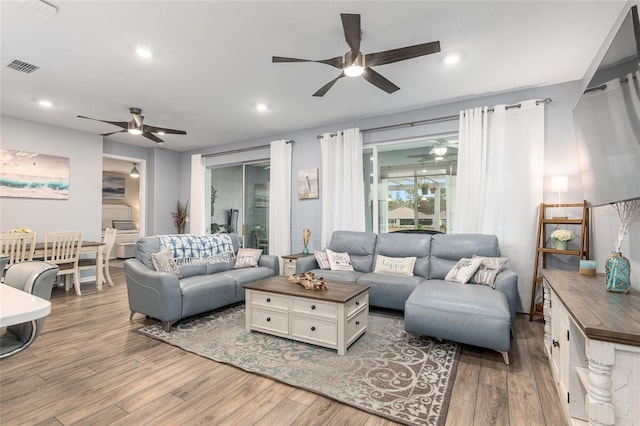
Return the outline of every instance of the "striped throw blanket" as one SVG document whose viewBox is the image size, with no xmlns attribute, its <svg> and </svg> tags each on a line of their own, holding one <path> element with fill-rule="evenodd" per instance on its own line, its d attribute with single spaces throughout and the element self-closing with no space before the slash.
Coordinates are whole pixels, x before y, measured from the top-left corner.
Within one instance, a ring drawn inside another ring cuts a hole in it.
<svg viewBox="0 0 640 426">
<path fill-rule="evenodd" d="M 234 247 L 231 237 L 227 234 L 203 235 L 175 234 L 169 235 L 159 235 L 161 249 L 169 248 L 175 261 L 179 266 L 186 265 L 200 265 L 225 262 L 229 262 L 235 259 Z"/>
</svg>

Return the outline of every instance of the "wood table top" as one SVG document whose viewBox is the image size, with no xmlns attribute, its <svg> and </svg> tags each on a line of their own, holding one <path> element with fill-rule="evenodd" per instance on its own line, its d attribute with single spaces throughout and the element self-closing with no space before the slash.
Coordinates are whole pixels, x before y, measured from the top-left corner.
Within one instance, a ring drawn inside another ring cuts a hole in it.
<svg viewBox="0 0 640 426">
<path fill-rule="evenodd" d="M 636 346 L 640 346 L 640 293 L 632 288 L 630 293 L 623 294 L 606 291 L 604 275 L 588 276 L 581 275 L 573 271 L 549 270 L 543 269 L 542 275 L 566 307 L 569 313 L 587 337 L 591 339 Z"/>
<path fill-rule="evenodd" d="M 308 290 L 298 284 L 292 284 L 288 283 L 288 277 L 284 276 L 276 276 L 267 279 L 244 285 L 244 289 L 269 292 L 279 294 L 308 298 L 333 302 L 344 303 L 368 290 L 370 287 L 366 285 L 351 283 L 327 282 L 327 290 L 321 291 Z"/>
</svg>

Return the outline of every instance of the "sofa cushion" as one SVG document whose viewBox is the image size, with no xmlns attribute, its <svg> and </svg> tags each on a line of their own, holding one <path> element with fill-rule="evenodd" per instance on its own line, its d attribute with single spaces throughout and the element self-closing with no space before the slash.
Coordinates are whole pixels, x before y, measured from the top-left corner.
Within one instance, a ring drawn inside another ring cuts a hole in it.
<svg viewBox="0 0 640 426">
<path fill-rule="evenodd" d="M 257 267 L 258 265 L 259 259 L 262 254 L 263 250 L 261 249 L 243 248 L 239 249 L 234 267 L 236 269 L 252 267 Z"/>
<path fill-rule="evenodd" d="M 237 300 L 244 300 L 245 298 L 243 286 L 245 284 L 265 279 L 274 276 L 274 271 L 270 268 L 258 266 L 258 267 L 235 269 L 233 269 L 219 274 L 234 279 L 236 286 L 235 292 Z"/>
<path fill-rule="evenodd" d="M 373 273 L 367 273 L 360 276 L 356 282 L 360 284 L 370 285 L 369 298 L 369 305 L 374 306 L 391 309 L 403 310 L 405 302 L 409 296 L 416 288 L 424 278 L 419 276 L 408 276 L 392 275 Z"/>
<path fill-rule="evenodd" d="M 325 249 L 330 266 L 330 269 L 334 271 L 354 271 L 350 258 L 349 253 L 338 253 L 329 249 Z"/>
<path fill-rule="evenodd" d="M 186 278 L 179 281 L 182 294 L 182 317 L 190 316 L 228 305 L 237 302 L 235 281 L 232 277 L 227 277 L 221 274 L 213 275 L 199 275 Z"/>
<path fill-rule="evenodd" d="M 470 281 L 471 283 L 487 285 L 495 289 L 495 282 L 497 275 L 503 268 L 509 259 L 505 257 L 480 257 L 474 255 L 474 258 L 478 257 L 482 259 L 482 262 L 478 269 Z"/>
<path fill-rule="evenodd" d="M 369 272 L 373 271 L 374 252 L 377 238 L 377 234 L 368 232 L 342 231 L 334 231 L 330 242 L 328 248 L 335 252 L 344 252 L 349 253 L 352 264 L 355 271 L 364 272 Z"/>
<path fill-rule="evenodd" d="M 155 236 L 149 237 L 144 237 L 138 240 L 136 244 L 136 255 L 137 259 L 141 261 L 144 265 L 153 270 L 155 269 L 152 260 L 152 254 L 160 251 L 161 250 L 159 237 Z"/>
<path fill-rule="evenodd" d="M 363 272 L 353 271 L 337 271 L 317 269 L 311 270 L 306 272 L 314 273 L 316 278 L 323 277 L 330 284 L 331 281 L 345 282 L 349 282 L 353 283 L 357 281 L 359 277 L 363 275 Z"/>
<path fill-rule="evenodd" d="M 476 272 L 479 268 L 482 263 L 482 258 L 478 257 L 472 258 L 463 258 L 458 261 L 454 267 L 446 274 L 445 281 L 455 282 L 464 284 L 468 282 Z"/>
<path fill-rule="evenodd" d="M 376 261 L 373 273 L 378 273 L 395 275 L 414 276 L 413 270 L 416 261 L 416 257 L 404 257 L 400 258 L 383 256 L 378 254 L 376 257 Z"/>
<path fill-rule="evenodd" d="M 426 278 L 429 276 L 429 258 L 431 242 L 431 235 L 419 234 L 385 233 L 378 236 L 375 247 L 375 253 L 381 255 L 389 257 L 416 257 L 413 273 Z"/>
<path fill-rule="evenodd" d="M 332 269 L 327 255 L 326 250 L 317 250 L 313 252 L 317 262 L 317 263 L 320 268 L 324 270 L 328 269 Z"/>
<path fill-rule="evenodd" d="M 178 279 L 183 277 L 176 263 L 175 262 L 169 249 L 168 248 L 160 251 L 156 253 L 152 253 L 151 255 L 153 266 L 156 271 L 174 274 Z"/>
<path fill-rule="evenodd" d="M 449 272 L 461 258 L 472 258 L 474 254 L 480 256 L 496 257 L 500 255 L 498 245 L 498 240 L 495 235 L 473 234 L 438 234 L 432 236 L 431 243 L 431 251 L 429 275 L 429 279 L 444 279 Z"/>
</svg>

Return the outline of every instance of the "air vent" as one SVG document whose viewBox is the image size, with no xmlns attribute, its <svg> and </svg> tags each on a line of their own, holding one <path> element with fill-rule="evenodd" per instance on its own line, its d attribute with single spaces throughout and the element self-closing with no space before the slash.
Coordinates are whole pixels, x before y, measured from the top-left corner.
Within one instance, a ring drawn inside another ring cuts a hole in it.
<svg viewBox="0 0 640 426">
<path fill-rule="evenodd" d="M 35 65 L 15 59 L 12 62 L 7 65 L 7 68 L 11 69 L 28 74 L 30 74 L 39 69 L 39 68 L 40 67 Z"/>
</svg>

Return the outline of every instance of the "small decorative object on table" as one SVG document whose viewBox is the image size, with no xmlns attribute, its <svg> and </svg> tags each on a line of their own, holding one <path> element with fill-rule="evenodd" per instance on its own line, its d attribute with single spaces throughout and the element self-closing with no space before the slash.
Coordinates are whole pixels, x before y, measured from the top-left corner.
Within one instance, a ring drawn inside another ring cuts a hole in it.
<svg viewBox="0 0 640 426">
<path fill-rule="evenodd" d="M 554 239 L 555 244 L 555 248 L 559 250 L 567 250 L 569 241 L 573 240 L 573 235 L 571 231 L 566 229 L 558 229 L 553 231 L 550 238 Z"/>
<path fill-rule="evenodd" d="M 21 227 L 19 228 L 11 229 L 6 232 L 9 233 L 13 234 L 17 233 L 23 234 L 26 233 L 30 233 L 34 232 L 30 229 L 25 227 Z"/>
<path fill-rule="evenodd" d="M 304 247 L 302 253 L 308 256 L 309 252 L 308 246 L 311 234 L 311 230 L 308 228 L 304 228 L 303 231 L 303 241 Z"/>
<path fill-rule="evenodd" d="M 596 262 L 592 260 L 580 260 L 579 269 L 579 274 L 587 276 L 595 276 L 596 274 Z"/>
<path fill-rule="evenodd" d="M 188 213 L 188 199 L 184 205 L 182 205 L 179 200 L 177 203 L 176 212 L 172 212 L 171 214 L 174 219 L 174 222 L 177 228 L 177 233 L 181 235 L 184 231 L 184 227 Z"/>
<path fill-rule="evenodd" d="M 305 288 L 305 289 L 317 291 L 323 291 L 327 290 L 327 284 L 323 277 L 316 279 L 314 273 L 302 273 L 298 275 L 294 274 L 288 277 L 288 282 L 291 284 L 299 284 Z"/>
<path fill-rule="evenodd" d="M 621 224 L 615 249 L 607 259 L 605 266 L 606 289 L 610 291 L 620 293 L 628 293 L 631 287 L 630 275 L 631 271 L 629 260 L 623 256 L 620 250 L 623 239 L 631 225 L 640 220 L 640 199 L 634 199 L 613 203 L 613 206 L 616 210 L 620 218 Z"/>
</svg>

